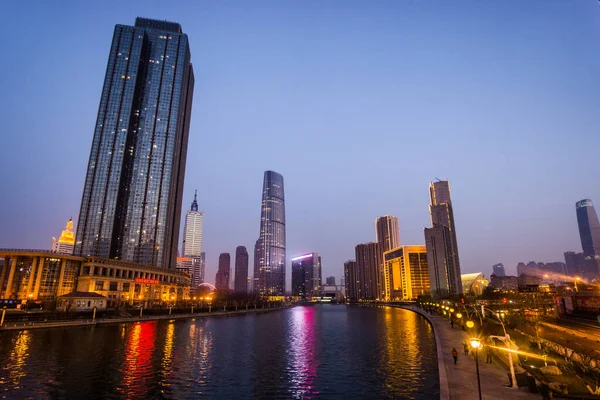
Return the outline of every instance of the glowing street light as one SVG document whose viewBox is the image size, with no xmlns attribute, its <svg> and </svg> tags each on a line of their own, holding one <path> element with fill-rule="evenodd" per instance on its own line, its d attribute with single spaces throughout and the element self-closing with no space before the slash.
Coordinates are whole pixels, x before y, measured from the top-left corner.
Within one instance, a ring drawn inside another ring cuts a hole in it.
<svg viewBox="0 0 600 400">
<path fill-rule="evenodd" d="M 471 338 L 470 341 L 471 347 L 475 349 L 475 357 L 476 363 L 477 379 L 479 395 L 479 399 L 482 400 L 479 369 L 478 362 L 478 350 L 481 346 L 481 342 L 480 339 L 476 338 Z"/>
<path fill-rule="evenodd" d="M 466 322 L 466 326 L 469 328 L 473 328 L 475 324 L 474 323 L 472 320 L 469 320 Z"/>
<path fill-rule="evenodd" d="M 459 320 L 460 319 L 462 318 L 462 314 L 461 313 L 457 313 L 456 316 Z"/>
</svg>

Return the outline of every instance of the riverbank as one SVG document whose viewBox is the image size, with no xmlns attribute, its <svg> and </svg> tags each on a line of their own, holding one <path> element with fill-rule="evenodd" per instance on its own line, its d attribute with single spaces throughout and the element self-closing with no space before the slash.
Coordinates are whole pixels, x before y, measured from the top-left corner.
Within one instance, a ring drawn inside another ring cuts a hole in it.
<svg viewBox="0 0 600 400">
<path fill-rule="evenodd" d="M 44 329 L 85 326 L 93 326 L 105 324 L 115 324 L 139 322 L 145 321 L 162 320 L 188 319 L 193 318 L 217 317 L 263 313 L 285 309 L 291 307 L 273 307 L 275 308 L 244 309 L 240 310 L 194 313 L 184 314 L 139 316 L 108 318 L 87 319 L 70 321 L 42 322 L 30 322 L 6 323 L 0 328 L 0 332 L 5 331 L 40 329 Z"/>
<path fill-rule="evenodd" d="M 457 326 L 453 328 L 446 318 L 435 315 L 430 315 L 415 306 L 397 306 L 417 313 L 428 320 L 434 331 L 438 355 L 438 364 L 440 380 L 440 399 L 478 399 L 477 380 L 477 371 L 473 353 L 465 355 L 463 349 L 463 344 L 468 338 L 467 332 L 462 330 Z M 539 395 L 533 394 L 524 389 L 510 388 L 506 371 L 496 360 L 490 364 L 485 363 L 482 353 L 479 358 L 479 373 L 481 381 L 482 398 L 491 400 L 518 399 L 539 399 Z M 457 365 L 455 364 L 451 354 L 454 347 L 459 353 Z"/>
</svg>

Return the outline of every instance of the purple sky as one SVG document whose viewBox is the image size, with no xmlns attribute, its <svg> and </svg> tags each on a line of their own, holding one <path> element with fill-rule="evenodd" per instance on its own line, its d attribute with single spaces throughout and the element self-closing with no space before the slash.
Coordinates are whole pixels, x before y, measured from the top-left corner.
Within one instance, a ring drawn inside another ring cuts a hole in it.
<svg viewBox="0 0 600 400">
<path fill-rule="evenodd" d="M 354 258 L 354 244 L 375 240 L 374 218 L 387 214 L 399 216 L 402 244 L 423 244 L 423 227 L 428 226 L 428 183 L 435 178 L 450 179 L 463 272 L 490 272 L 492 264 L 502 261 L 513 274 L 517 261 L 563 261 L 564 250 L 581 250 L 575 215 L 575 201 L 590 197 L 600 208 L 600 78 L 600 7 L 595 0 L 433 1 L 242 1 L 136 2 L 0 2 L 2 59 L 0 66 L 0 116 L 2 120 L 0 170 L 0 247 L 49 248 L 52 236 L 58 236 L 69 216 L 77 219 L 93 131 L 114 24 L 133 24 L 136 16 L 178 21 L 189 36 L 196 79 L 185 188 L 185 210 L 198 188 L 200 209 L 205 211 L 204 248 L 207 254 L 207 281 L 213 282 L 220 251 L 234 253 L 236 245 L 246 245 L 251 253 L 258 235 L 263 171 L 270 168 L 284 175 L 286 195 L 288 266 L 291 256 L 317 250 L 323 258 L 323 276 L 341 277 L 344 260 Z"/>
</svg>

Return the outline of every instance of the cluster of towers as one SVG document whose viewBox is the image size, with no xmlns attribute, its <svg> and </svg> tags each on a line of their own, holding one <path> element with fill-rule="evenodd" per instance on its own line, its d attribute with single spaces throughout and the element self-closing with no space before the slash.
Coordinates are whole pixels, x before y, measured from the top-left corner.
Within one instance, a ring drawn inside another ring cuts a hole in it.
<svg viewBox="0 0 600 400">
<path fill-rule="evenodd" d="M 355 248 L 356 259 L 347 261 L 344 265 L 344 273 L 346 285 L 346 295 L 352 301 L 361 301 L 402 300 L 413 299 L 426 293 L 438 297 L 462 293 L 461 275 L 453 211 L 448 180 L 430 183 L 430 207 L 431 227 L 424 229 L 425 245 L 401 245 L 398 222 L 398 218 L 388 215 L 377 218 L 375 222 L 376 242 L 358 244 Z"/>
</svg>

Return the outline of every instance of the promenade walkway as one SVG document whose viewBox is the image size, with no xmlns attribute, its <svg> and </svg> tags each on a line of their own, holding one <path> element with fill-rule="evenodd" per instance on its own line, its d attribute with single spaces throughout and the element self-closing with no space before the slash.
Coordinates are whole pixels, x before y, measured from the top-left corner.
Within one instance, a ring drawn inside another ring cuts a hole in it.
<svg viewBox="0 0 600 400">
<path fill-rule="evenodd" d="M 469 338 L 468 333 L 464 331 L 457 325 L 453 328 L 447 319 L 436 315 L 430 315 L 416 307 L 404 307 L 425 316 L 431 322 L 436 333 L 436 340 L 439 339 L 438 352 L 441 351 L 448 381 L 449 398 L 453 400 L 461 400 L 478 399 L 478 394 L 476 368 L 474 353 L 465 356 L 462 343 Z M 527 388 L 516 389 L 508 387 L 509 382 L 506 370 L 494 359 L 492 364 L 485 364 L 485 353 L 479 352 L 479 366 L 481 382 L 482 398 L 488 400 L 540 399 L 541 395 L 530 393 Z M 452 348 L 456 348 L 458 352 L 458 362 L 455 366 L 451 353 Z M 444 400 L 443 389 L 441 399 Z"/>
</svg>

